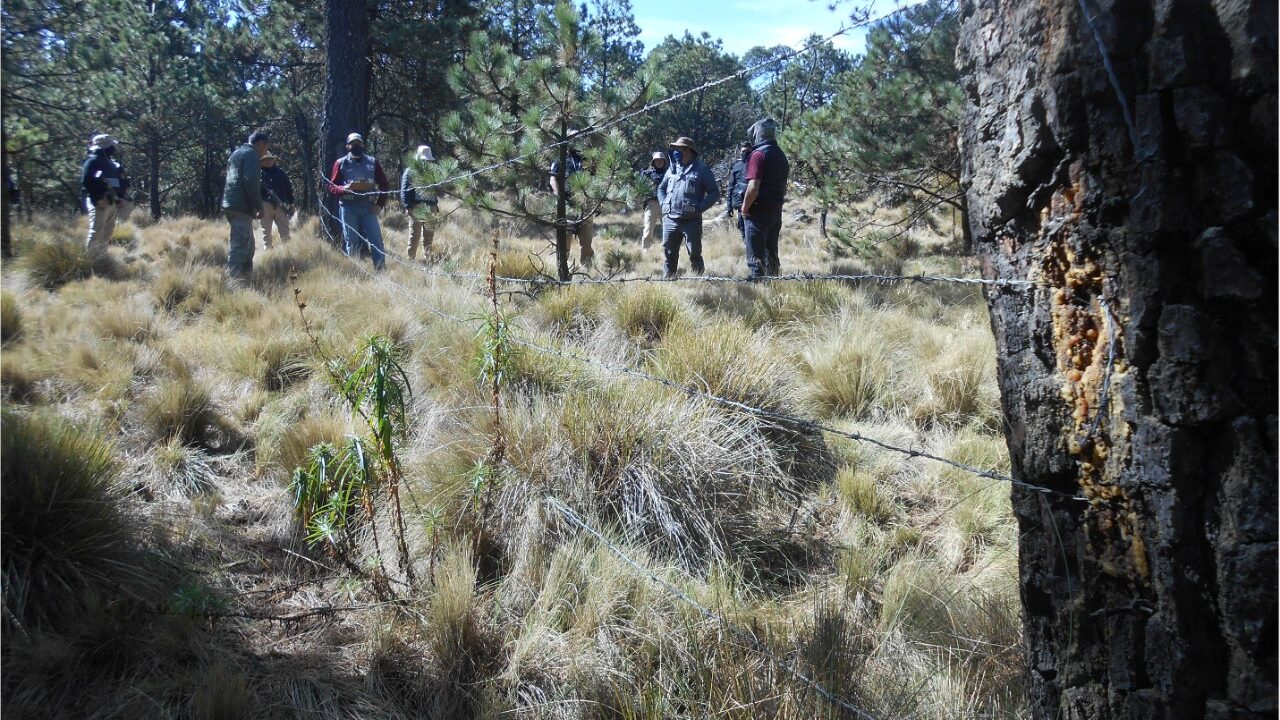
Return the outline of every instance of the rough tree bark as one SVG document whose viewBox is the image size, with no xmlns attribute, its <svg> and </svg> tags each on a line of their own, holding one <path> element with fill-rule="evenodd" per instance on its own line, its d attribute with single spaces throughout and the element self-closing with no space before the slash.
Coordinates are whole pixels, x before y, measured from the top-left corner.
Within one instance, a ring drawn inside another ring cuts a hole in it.
<svg viewBox="0 0 1280 720">
<path fill-rule="evenodd" d="M 964 178 L 974 239 L 988 275 L 1040 279 L 1052 287 L 1026 292 L 992 292 L 988 298 L 998 347 L 1000 383 L 1015 474 L 1032 482 L 1088 498 L 1088 502 L 1015 490 L 1014 504 L 1021 531 L 1021 580 L 1033 709 L 1036 718 L 1274 718 L 1276 714 L 1276 460 L 1277 340 L 1276 13 L 1271 0 L 1102 0 L 1019 2 L 963 0 L 959 58 L 968 98 L 963 125 Z M 1113 370 L 1106 390 L 1107 360 L 1114 347 Z"/>
<path fill-rule="evenodd" d="M 366 121 L 368 113 L 371 71 L 369 26 L 370 22 L 369 7 L 365 0 L 326 0 L 327 47 L 326 52 L 326 79 L 324 97 L 324 114 L 321 131 L 321 169 L 327 177 L 336 159 L 344 153 L 345 137 L 351 132 L 367 133 Z M 341 234 L 336 197 L 327 192 L 327 186 L 319 199 L 326 212 L 321 219 L 328 228 L 330 237 L 340 243 Z"/>
</svg>

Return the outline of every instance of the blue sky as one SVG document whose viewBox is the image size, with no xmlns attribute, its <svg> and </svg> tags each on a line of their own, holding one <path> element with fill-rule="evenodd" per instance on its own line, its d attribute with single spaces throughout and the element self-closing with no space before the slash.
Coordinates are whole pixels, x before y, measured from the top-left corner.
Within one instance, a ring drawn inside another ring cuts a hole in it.
<svg viewBox="0 0 1280 720">
<path fill-rule="evenodd" d="M 834 12 L 828 9 L 830 1 L 792 0 L 633 0 L 633 13 L 641 31 L 640 39 L 648 52 L 669 35 L 682 36 L 685 30 L 697 35 L 704 31 L 723 40 L 725 49 L 739 56 L 756 45 L 770 46 L 780 44 L 797 47 L 811 34 L 830 35 L 847 22 L 852 8 L 865 2 L 842 2 Z M 833 41 L 837 47 L 855 53 L 862 52 L 866 30 L 860 28 Z M 903 3 L 892 0 L 873 0 L 873 12 L 876 16 L 890 12 Z"/>
</svg>

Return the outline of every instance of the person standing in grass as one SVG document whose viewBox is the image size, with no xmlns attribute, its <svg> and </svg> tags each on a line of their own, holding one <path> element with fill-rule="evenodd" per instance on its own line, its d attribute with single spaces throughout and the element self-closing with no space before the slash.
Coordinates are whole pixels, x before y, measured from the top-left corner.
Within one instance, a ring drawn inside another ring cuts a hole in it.
<svg viewBox="0 0 1280 720">
<path fill-rule="evenodd" d="M 104 253 L 117 221 L 122 190 L 121 179 L 121 166 L 112 160 L 118 142 L 107 134 L 99 134 L 92 138 L 89 155 L 82 167 L 81 187 L 88 213 L 88 227 L 85 247 L 90 256 Z"/>
<path fill-rule="evenodd" d="M 230 226 L 230 234 L 228 258 L 228 275 L 233 279 L 247 279 L 252 271 L 254 252 L 253 219 L 262 216 L 263 205 L 261 192 L 261 158 L 269 152 L 269 136 L 265 130 L 259 129 L 250 135 L 246 143 L 234 151 L 229 158 L 222 202 L 222 208 Z"/>
<path fill-rule="evenodd" d="M 651 194 L 645 200 L 642 219 L 643 228 L 641 241 L 643 249 L 647 249 L 651 245 L 661 226 L 662 218 L 662 213 L 657 194 L 657 188 L 668 170 L 668 162 L 666 154 L 659 151 L 652 152 L 650 165 L 641 174 L 652 183 L 653 187 Z"/>
<path fill-rule="evenodd" d="M 261 219 L 264 249 L 271 249 L 272 243 L 273 222 L 278 229 L 281 241 L 287 243 L 289 239 L 289 220 L 291 216 L 294 197 L 291 183 L 287 175 L 276 163 L 277 157 L 268 151 L 261 159 L 262 214 Z"/>
<path fill-rule="evenodd" d="M 348 135 L 346 144 L 347 154 L 335 161 L 330 177 L 329 192 L 339 198 L 339 218 L 343 228 L 344 252 L 348 257 L 359 252 L 361 247 L 368 247 L 375 270 L 385 269 L 385 254 L 382 236 L 377 214 L 385 204 L 390 190 L 390 184 L 378 160 L 373 156 L 366 154 L 363 136 L 354 132 Z"/>
<path fill-rule="evenodd" d="M 677 277 L 680 247 L 682 240 L 688 249 L 690 264 L 694 272 L 700 275 L 704 272 L 701 243 L 703 213 L 718 203 L 720 196 L 718 184 L 712 172 L 698 156 L 696 146 L 689 137 L 681 137 L 671 144 L 673 166 L 658 185 L 658 195 L 663 215 L 664 276 L 671 279 Z"/>
<path fill-rule="evenodd" d="M 580 262 L 585 268 L 593 265 L 594 254 L 593 245 L 594 227 L 593 216 L 587 214 L 569 225 L 568 234 L 577 237 L 580 251 Z M 571 184 L 571 177 L 584 170 L 583 157 L 576 148 L 570 148 L 567 153 L 566 166 L 564 170 L 564 181 L 566 186 Z M 560 166 L 559 160 L 554 160 L 550 167 L 550 185 L 554 195 L 565 195 L 566 206 L 574 209 L 573 196 L 568 187 L 561 188 L 559 184 Z M 583 212 L 581 208 L 566 211 L 570 215 Z M 577 129 L 570 134 L 578 134 Z"/>
<path fill-rule="evenodd" d="M 775 276 L 780 272 L 779 241 L 783 207 L 789 175 L 789 161 L 776 142 L 777 123 L 771 118 L 765 118 L 752 125 L 748 131 L 753 147 L 746 169 L 747 188 L 741 204 L 741 215 L 744 225 L 744 240 L 747 262 L 752 278 Z"/>
<path fill-rule="evenodd" d="M 740 158 L 732 164 L 729 176 L 726 181 L 726 205 L 723 217 L 732 217 L 737 213 L 737 225 L 741 234 L 743 231 L 743 220 L 741 214 L 737 212 L 740 207 L 745 193 L 747 184 L 746 175 L 746 164 L 752 151 L 752 144 L 748 142 L 743 142 L 740 147 Z"/>
<path fill-rule="evenodd" d="M 414 187 L 412 177 L 413 165 L 405 168 L 401 181 L 400 194 L 401 204 L 410 222 L 410 238 L 406 253 L 410 259 L 415 259 L 420 240 L 425 258 L 429 255 L 432 248 L 434 236 L 434 214 L 438 212 L 438 197 L 433 188 L 424 188 L 421 193 Z M 418 162 L 435 162 L 432 150 L 429 145 L 420 145 L 416 151 L 413 159 Z"/>
</svg>

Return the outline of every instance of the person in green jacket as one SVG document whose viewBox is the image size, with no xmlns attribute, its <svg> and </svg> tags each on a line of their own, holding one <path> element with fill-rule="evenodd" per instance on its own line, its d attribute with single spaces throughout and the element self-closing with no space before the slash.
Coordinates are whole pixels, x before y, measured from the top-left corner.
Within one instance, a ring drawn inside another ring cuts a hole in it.
<svg viewBox="0 0 1280 720">
<path fill-rule="evenodd" d="M 235 279 L 247 279 L 251 273 L 254 250 L 253 219 L 261 216 L 262 209 L 261 188 L 261 157 L 269 151 L 269 137 L 265 129 L 258 129 L 249 136 L 246 144 L 235 150 L 229 158 L 222 202 L 222 208 L 230 225 L 230 237 L 228 259 L 228 275 Z"/>
</svg>

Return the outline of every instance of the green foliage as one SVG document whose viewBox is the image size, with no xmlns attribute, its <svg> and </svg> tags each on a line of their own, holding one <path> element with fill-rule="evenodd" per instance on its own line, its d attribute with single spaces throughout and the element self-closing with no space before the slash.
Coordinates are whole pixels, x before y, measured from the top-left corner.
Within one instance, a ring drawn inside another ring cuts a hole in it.
<svg viewBox="0 0 1280 720">
<path fill-rule="evenodd" d="M 139 532 L 123 508 L 124 496 L 116 482 L 120 466 L 109 447 L 91 435 L 52 418 L 5 411 L 0 420 L 0 444 L 4 461 L 0 471 L 0 491 L 5 501 L 0 506 L 0 555 L 3 567 L 3 602 L 6 637 L 15 624 L 30 629 L 66 622 L 103 598 L 134 595 L 147 583 L 138 559 Z"/>
<path fill-rule="evenodd" d="M 407 427 L 406 414 L 406 401 L 412 396 L 409 380 L 399 361 L 400 351 L 389 339 L 379 336 L 372 336 L 363 343 L 341 375 L 339 389 L 350 405 L 353 412 L 362 416 L 375 437 L 379 454 L 387 461 L 394 462 L 394 443 L 402 438 Z"/>
<path fill-rule="evenodd" d="M 308 466 L 294 469 L 290 484 L 295 509 L 310 545 L 326 544 L 346 555 L 355 544 L 353 521 L 358 511 L 364 509 L 367 518 L 371 518 L 373 511 L 372 493 L 376 483 L 375 469 L 363 443 L 358 438 L 350 437 L 341 447 L 322 442 L 312 448 L 308 455 Z"/>
<path fill-rule="evenodd" d="M 756 47 L 746 53 L 742 60 L 744 66 L 751 67 L 768 62 L 756 75 L 767 80 L 761 96 L 765 112 L 779 123 L 781 130 L 787 130 L 802 114 L 824 106 L 833 100 L 837 92 L 839 76 L 853 68 L 855 62 L 849 54 L 834 47 L 830 41 L 823 42 L 821 36 L 814 34 L 805 39 L 802 46 L 813 48 L 802 55 L 790 57 L 796 49 L 781 44 L 770 48 Z"/>
<path fill-rule="evenodd" d="M 796 178 L 815 185 L 817 198 L 824 207 L 843 209 L 835 223 L 835 236 L 843 245 L 860 248 L 862 255 L 876 252 L 865 245 L 867 230 L 884 230 L 878 245 L 897 238 L 916 227 L 933 227 L 940 207 L 966 212 L 960 187 L 960 158 L 957 144 L 959 116 L 964 101 L 954 60 L 958 31 L 956 10 L 952 0 L 932 0 L 902 11 L 874 26 L 867 39 L 867 53 L 854 68 L 839 77 L 836 94 L 829 105 L 803 115 L 782 137 L 783 147 L 792 153 Z M 850 207 L 866 200 L 878 206 L 902 209 L 897 217 L 887 221 L 859 214 Z"/>
</svg>

